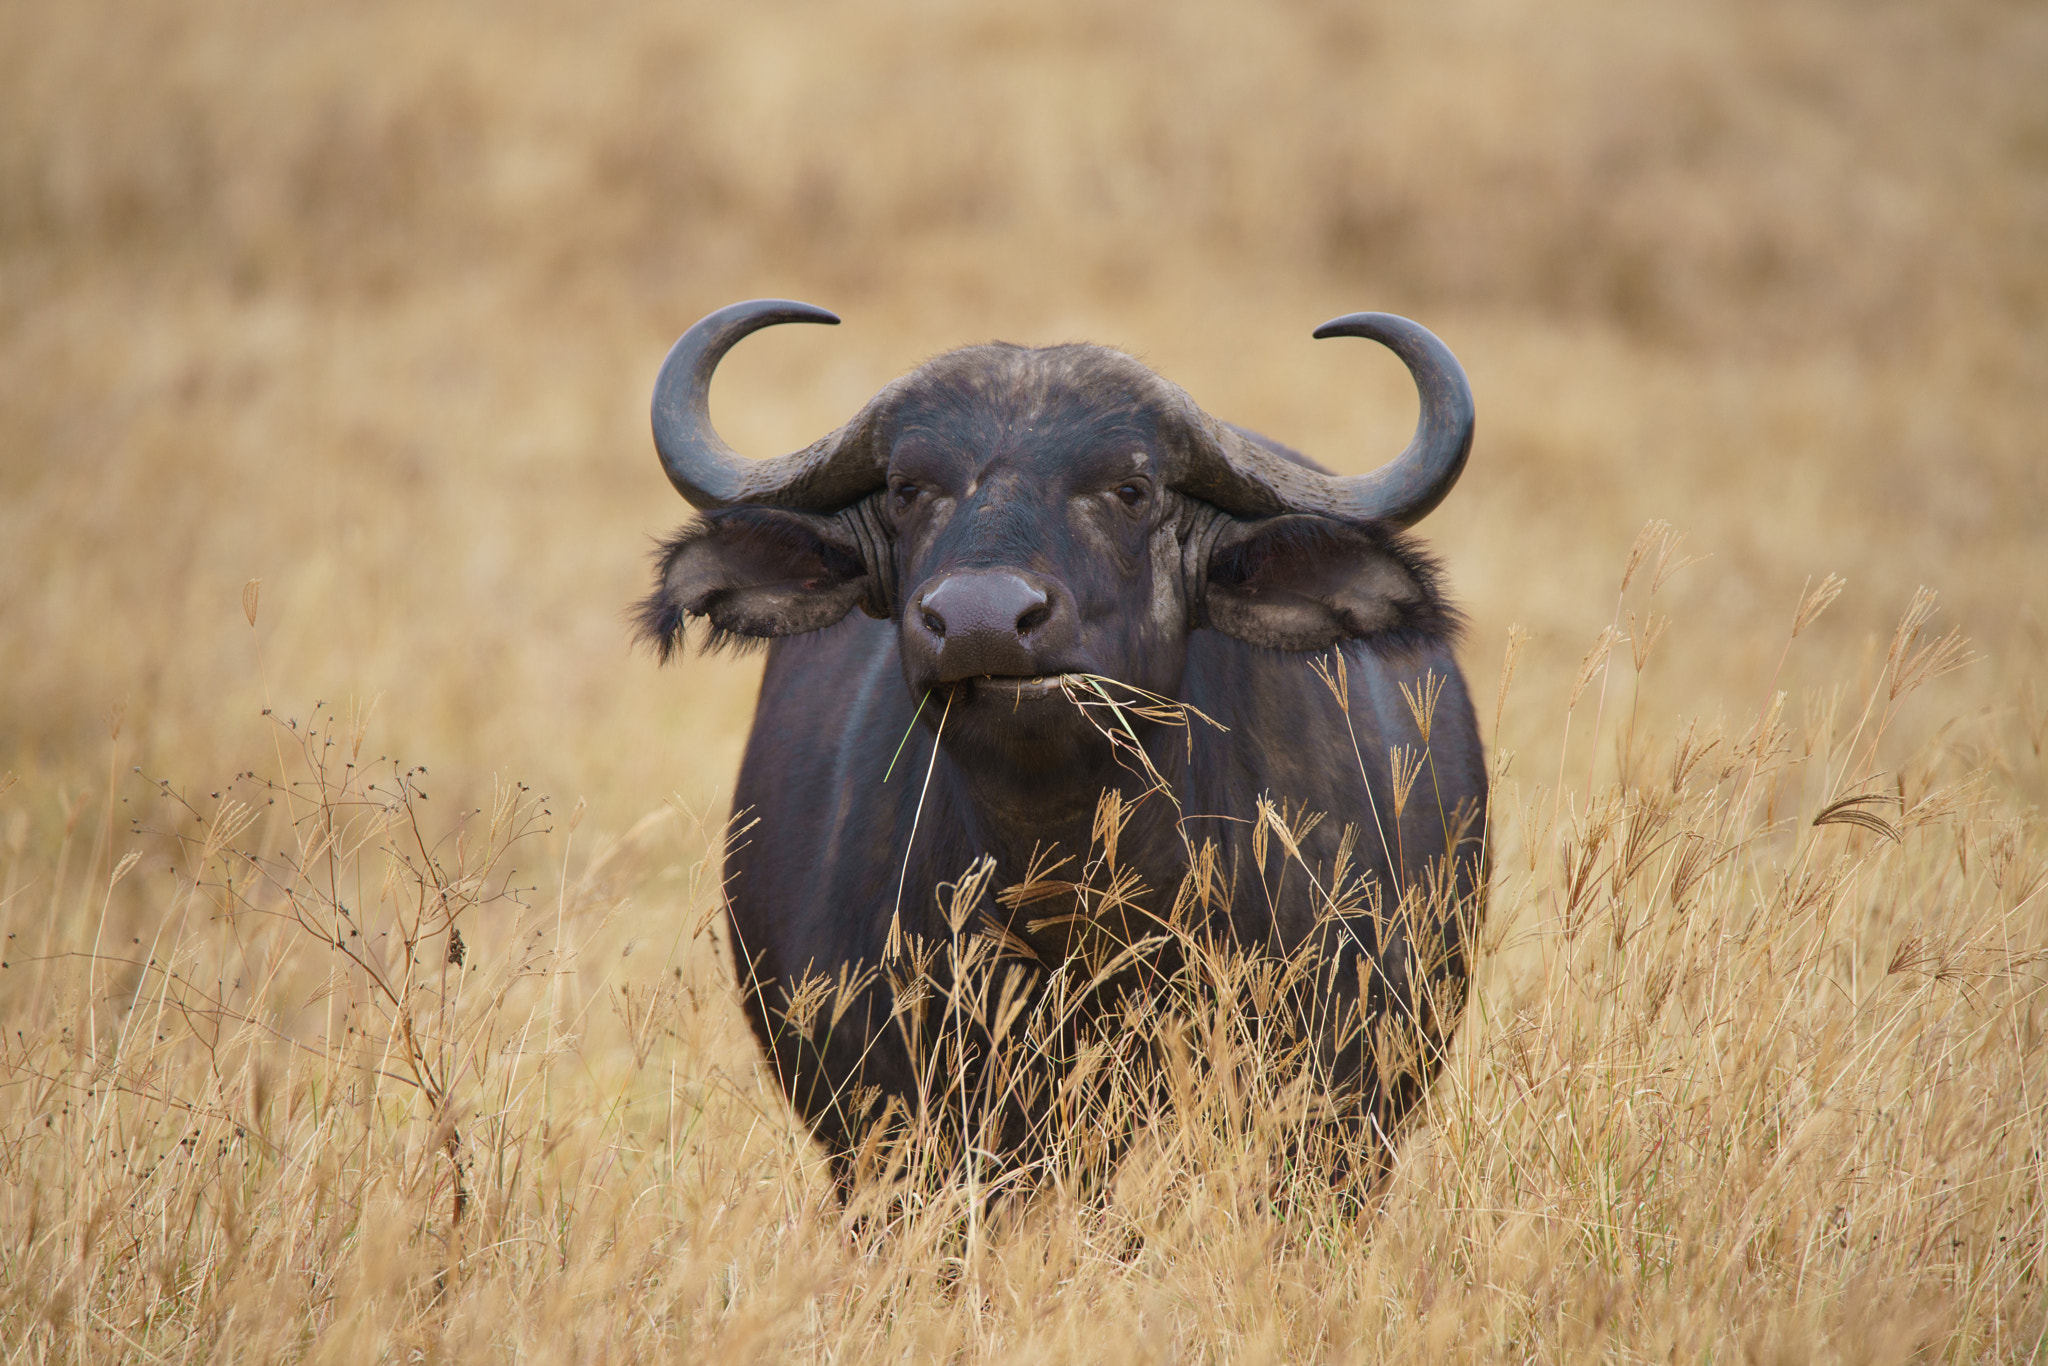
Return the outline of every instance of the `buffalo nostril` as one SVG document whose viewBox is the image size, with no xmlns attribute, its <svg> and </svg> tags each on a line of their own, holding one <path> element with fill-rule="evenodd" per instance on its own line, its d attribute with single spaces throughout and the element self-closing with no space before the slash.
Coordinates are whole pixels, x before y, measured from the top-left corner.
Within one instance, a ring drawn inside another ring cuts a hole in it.
<svg viewBox="0 0 2048 1366">
<path fill-rule="evenodd" d="M 1015 626 L 1019 636 L 1028 634 L 1046 623 L 1052 615 L 1050 606 L 1043 601 L 1022 612 L 1016 620 Z"/>
<path fill-rule="evenodd" d="M 944 618 L 929 607 L 921 606 L 920 611 L 921 618 L 926 628 L 935 636 L 942 638 L 946 635 L 946 624 Z"/>
</svg>

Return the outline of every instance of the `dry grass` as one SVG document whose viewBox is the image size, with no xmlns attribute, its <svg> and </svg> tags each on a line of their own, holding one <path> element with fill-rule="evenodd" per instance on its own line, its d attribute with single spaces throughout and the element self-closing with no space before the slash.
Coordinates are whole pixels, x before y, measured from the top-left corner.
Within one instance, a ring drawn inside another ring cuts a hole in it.
<svg viewBox="0 0 2048 1366">
<path fill-rule="evenodd" d="M 2039 1359 L 2048 1354 L 2047 831 L 2043 825 L 2048 517 L 2048 17 L 2028 5 L 1529 6 L 1478 0 L 1396 14 L 1334 4 L 699 10 L 646 6 L 12 6 L 0 11 L 0 1104 L 0 1348 L 9 1359 L 746 1355 L 1095 1359 L 1664 1357 Z M 1408 310 L 1461 352 L 1480 395 L 1482 439 L 1464 486 L 1427 525 L 1475 622 L 1466 663 L 1490 703 L 1497 876 L 1471 1010 L 1375 1209 L 1316 1199 L 1287 1175 L 1304 1102 L 1191 996 L 1172 1087 L 1135 1099 L 1139 1145 L 1100 1186 L 983 1211 L 958 1182 L 840 1213 L 816 1155 L 759 1069 L 716 942 L 715 849 L 758 666 L 694 659 L 663 675 L 624 646 L 649 537 L 680 518 L 648 451 L 643 405 L 662 348 L 708 307 L 771 292 L 836 307 L 847 327 L 758 339 L 734 354 L 714 401 L 735 444 L 762 453 L 807 442 L 924 353 L 988 336 L 1130 345 L 1217 411 L 1358 469 L 1401 440 L 1414 412 L 1397 365 L 1362 348 L 1308 343 L 1313 323 L 1360 306 Z"/>
</svg>

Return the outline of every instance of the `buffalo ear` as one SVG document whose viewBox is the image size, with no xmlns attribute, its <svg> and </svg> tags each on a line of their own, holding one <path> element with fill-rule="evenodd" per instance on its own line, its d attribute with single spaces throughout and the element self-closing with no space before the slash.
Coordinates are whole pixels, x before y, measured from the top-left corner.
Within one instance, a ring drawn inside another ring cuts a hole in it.
<svg viewBox="0 0 2048 1366">
<path fill-rule="evenodd" d="M 1458 616 L 1441 593 L 1435 564 L 1391 527 L 1375 523 L 1354 524 L 1314 515 L 1285 515 L 1246 522 L 1227 522 L 1210 553 L 1204 597 L 1204 624 L 1256 646 L 1293 651 L 1320 650 L 1347 640 L 1363 640 L 1381 649 L 1404 649 L 1440 642 L 1457 634 Z"/>
<path fill-rule="evenodd" d="M 873 613 L 874 579 L 856 544 L 833 519 L 772 508 L 732 508 L 710 513 L 663 543 L 657 551 L 657 586 L 639 605 L 635 616 L 640 638 L 653 644 L 664 662 L 679 648 L 688 618 L 705 618 L 711 627 L 709 648 L 756 639 L 802 634 L 836 624 L 858 605 Z"/>
</svg>

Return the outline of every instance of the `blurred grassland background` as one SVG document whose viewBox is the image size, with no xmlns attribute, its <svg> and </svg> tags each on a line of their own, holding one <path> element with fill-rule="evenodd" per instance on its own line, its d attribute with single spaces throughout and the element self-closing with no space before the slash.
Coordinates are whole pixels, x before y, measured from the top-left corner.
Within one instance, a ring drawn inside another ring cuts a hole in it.
<svg viewBox="0 0 2048 1366">
<path fill-rule="evenodd" d="M 1353 307 L 1405 309 L 1448 337 L 1473 374 L 1484 425 L 1471 480 L 1429 528 L 1474 616 L 1473 657 L 1491 663 L 1510 619 L 1572 653 L 1604 619 L 1617 557 L 1646 517 L 1670 518 L 1712 562 L 1682 585 L 1699 685 L 1755 684 L 1802 577 L 1836 570 L 1855 586 L 1827 629 L 1851 650 L 1926 582 L 2001 660 L 2048 575 L 2040 433 L 2048 356 L 2048 20 L 2032 7 L 1080 7 L 750 6 L 744 20 L 690 7 L 10 6 L 0 142 L 7 610 L 6 765 L 28 775 L 96 750 L 108 706 L 127 700 L 140 753 L 184 761 L 244 742 L 259 695 L 239 587 L 265 579 L 267 668 L 276 698 L 382 694 L 393 743 L 516 770 L 624 821 L 657 791 L 712 792 L 730 773 L 747 672 L 704 663 L 664 678 L 627 655 L 618 609 L 643 587 L 647 538 L 681 520 L 650 456 L 643 409 L 653 367 L 680 328 L 723 301 L 772 293 L 824 302 L 848 323 L 759 339 L 734 355 L 713 400 L 732 440 L 761 454 L 805 444 L 918 359 L 964 341 L 1093 339 L 1134 349 L 1211 409 L 1358 470 L 1398 447 L 1414 411 L 1397 363 L 1362 346 L 1309 342 L 1314 324 Z"/>
<path fill-rule="evenodd" d="M 712 902 L 699 863 L 731 789 L 759 663 L 695 657 L 665 672 L 628 646 L 622 609 L 645 588 L 651 539 L 685 518 L 651 454 L 645 401 L 665 346 L 704 311 L 747 296 L 790 295 L 840 311 L 842 328 L 780 330 L 745 343 L 720 371 L 713 414 L 738 448 L 762 456 L 806 444 L 919 359 L 963 342 L 1096 340 L 1133 350 L 1210 409 L 1355 472 L 1394 452 L 1414 422 L 1413 390 L 1389 354 L 1307 335 L 1333 314 L 1385 308 L 1423 320 L 1464 359 L 1479 401 L 1479 441 L 1463 484 L 1424 527 L 1473 623 L 1464 652 L 1491 743 L 1517 754 L 1505 797 L 1557 816 L 1552 769 L 1631 780 L 1609 729 L 1565 722 L 1586 651 L 1612 622 L 1623 559 L 1646 520 L 1667 519 L 1701 560 L 1659 589 L 1672 626 L 1632 697 L 1644 731 L 1668 738 L 1686 716 L 1739 733 L 1783 690 L 1788 720 L 1827 712 L 1827 689 L 1879 686 L 1893 623 L 1924 584 L 1981 657 L 1913 697 L 1872 770 L 1970 773 L 1972 800 L 1906 837 L 1916 870 L 2001 838 L 2041 846 L 2040 678 L 2048 650 L 2048 9 L 2029 3 L 1274 3 L 683 5 L 112 3 L 0 4 L 0 919 L 16 962 L 0 980 L 13 1075 L 0 1077 L 9 1218 L 35 1223 L 6 1319 L 20 1346 L 165 1351 L 165 1315 L 112 1331 L 65 1306 L 104 1276 L 91 1210 L 50 1154 L 113 1151 L 56 1135 L 63 1090 L 35 1038 L 75 1061 L 95 987 L 52 953 L 144 940 L 190 899 L 189 867 L 125 823 L 161 777 L 199 797 L 285 760 L 264 710 L 369 709 L 369 749 L 429 765 L 435 816 L 483 805 L 514 779 L 555 797 L 545 895 L 582 908 L 577 1045 L 549 1056 L 597 1115 L 635 1019 L 601 1004 L 691 966 L 681 1067 L 714 1069 L 761 1104 L 687 1159 L 757 1192 L 783 1228 L 656 1338 L 576 1337 L 578 1316 L 626 1312 L 580 1281 L 491 1281 L 522 1308 L 466 1321 L 474 1344 L 514 1321 L 542 1356 L 709 1342 L 734 1323 L 830 1354 L 895 1351 L 883 1320 L 971 1357 L 1034 1342 L 1025 1310 L 967 1310 L 930 1288 L 822 1327 L 815 1306 L 868 1273 L 840 1247 L 815 1165 L 758 1077 L 707 940 L 666 949 Z M 1662 1285 L 1678 1319 L 1618 1307 L 1652 1293 L 1545 1243 L 1546 1289 L 1463 1291 L 1471 1340 L 1506 1355 L 1568 1351 L 1571 1323 L 1707 1345 L 1746 1302 L 1789 1305 L 1772 1341 L 1853 1354 L 1840 1335 L 1886 1301 L 1960 1355 L 2040 1352 L 2040 1191 L 1987 1224 L 2012 1252 L 1971 1320 L 1954 1287 L 1904 1254 L 1854 1294 L 1720 1277 Z M 1090 1354 L 1147 1321 L 1185 1347 L 1212 1329 L 1225 1354 L 1340 1354 L 1343 1317 L 1205 1320 L 1170 1279 L 1106 1254 L 1085 1264 L 1123 1288 L 1064 1299 L 1052 1354 Z M 2041 898 L 2002 906 L 2011 1028 L 1979 1055 L 1994 1093 L 2039 1067 Z M 341 1295 L 402 1355 L 448 1311 L 396 1271 Z M 1559 833 L 1501 822 L 1496 845 L 1533 880 L 1494 906 L 1532 942 Z M 1882 957 L 1940 907 L 1880 879 L 1866 952 Z M 1848 589 L 1780 661 L 1801 585 L 1833 571 Z M 1394 1269 L 1380 1339 L 1403 1343 L 1434 1301 Z M 1495 736 L 1489 705 L 1511 623 L 1531 633 Z M 2003 1131 L 1977 1157 L 2040 1184 L 2043 1156 Z M 225 1264 L 217 1247 L 151 1291 L 171 1303 Z M 596 1170 L 606 1130 L 590 1118 L 558 1196 Z M 277 1351 L 313 1352 L 322 1313 L 274 1322 Z M 755 1275 L 782 1307 L 758 1322 L 738 1310 Z M 1270 1245 L 1245 1243 L 1237 1281 L 1258 1283 Z M 1399 1228 L 1356 1245 L 1398 1260 Z M 2014 1122 L 2039 1142 L 2039 1097 Z M 665 1237 L 716 1239 L 680 1216 Z"/>
</svg>

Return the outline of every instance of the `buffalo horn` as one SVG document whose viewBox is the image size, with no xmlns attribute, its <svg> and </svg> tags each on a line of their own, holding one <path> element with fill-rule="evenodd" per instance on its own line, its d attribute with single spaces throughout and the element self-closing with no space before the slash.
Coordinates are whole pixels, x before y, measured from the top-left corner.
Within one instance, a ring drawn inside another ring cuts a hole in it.
<svg viewBox="0 0 2048 1366">
<path fill-rule="evenodd" d="M 842 430 L 794 454 L 758 461 L 741 456 L 722 440 L 710 422 L 708 388 L 718 363 L 739 340 L 764 327 L 789 322 L 836 324 L 841 320 L 826 309 L 788 300 L 765 299 L 732 304 L 709 314 L 686 331 L 669 352 L 657 377 L 652 405 L 652 424 L 656 447 L 668 478 L 682 496 L 701 511 L 740 504 L 768 504 L 823 509 L 844 505 L 882 485 L 882 475 L 866 461 L 842 458 Z"/>
<path fill-rule="evenodd" d="M 1315 329 L 1314 337 L 1357 336 L 1379 341 L 1394 351 L 1407 366 L 1419 389 L 1420 414 L 1415 434 L 1404 451 L 1384 466 L 1360 476 L 1336 476 L 1249 432 L 1223 424 L 1210 424 L 1208 441 L 1198 443 L 1176 481 L 1180 488 L 1239 516 L 1260 516 L 1283 512 L 1317 513 L 1352 520 L 1384 520 L 1404 527 L 1417 522 L 1440 503 L 1458 479 L 1467 461 L 1474 432 L 1474 407 L 1469 385 L 1458 361 L 1437 337 L 1415 322 L 1390 314 L 1365 312 L 1342 316 Z"/>
<path fill-rule="evenodd" d="M 1318 327 L 1312 335 L 1317 339 L 1349 335 L 1375 340 L 1390 348 L 1405 363 L 1418 387 L 1420 410 L 1416 430 L 1408 445 L 1394 460 L 1367 474 L 1334 479 L 1335 511 L 1350 517 L 1383 519 L 1405 527 L 1419 521 L 1439 504 L 1461 476 L 1470 452 L 1475 426 L 1475 408 L 1469 384 L 1456 356 L 1432 333 L 1417 323 L 1393 314 L 1365 312 L 1342 316 Z"/>
</svg>

